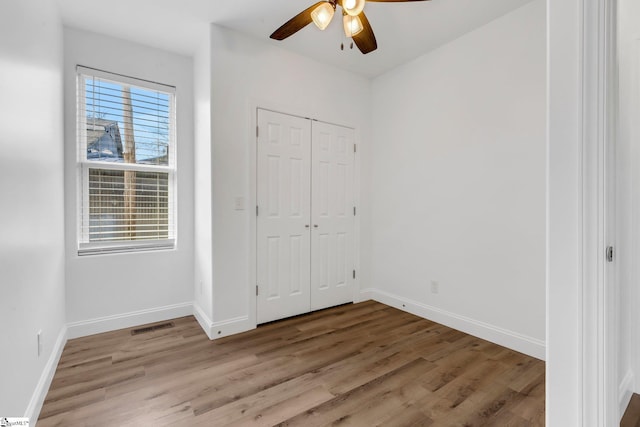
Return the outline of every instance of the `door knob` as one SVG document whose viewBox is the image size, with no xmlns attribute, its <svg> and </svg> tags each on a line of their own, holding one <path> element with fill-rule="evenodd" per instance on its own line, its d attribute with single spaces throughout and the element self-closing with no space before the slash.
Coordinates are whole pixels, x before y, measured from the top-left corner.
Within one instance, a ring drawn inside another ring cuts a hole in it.
<svg viewBox="0 0 640 427">
<path fill-rule="evenodd" d="M 314 224 L 314 228 L 318 228 L 318 225 L 316 224 Z"/>
<path fill-rule="evenodd" d="M 305 228 L 309 228 L 310 226 L 311 225 L 307 224 L 306 223 Z"/>
</svg>

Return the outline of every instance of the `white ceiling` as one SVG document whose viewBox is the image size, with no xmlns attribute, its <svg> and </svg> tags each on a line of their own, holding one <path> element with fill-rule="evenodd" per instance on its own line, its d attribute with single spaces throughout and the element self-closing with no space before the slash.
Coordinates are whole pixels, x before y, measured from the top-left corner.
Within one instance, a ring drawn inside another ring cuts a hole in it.
<svg viewBox="0 0 640 427">
<path fill-rule="evenodd" d="M 340 51 L 340 43 L 346 40 L 343 35 L 338 13 L 328 28 L 322 32 L 312 24 L 289 38 L 280 42 L 269 39 L 271 33 L 290 18 L 314 3 L 316 0 L 111 0 L 56 0 L 59 5 L 63 21 L 65 25 L 134 41 L 188 55 L 193 54 L 198 44 L 207 37 L 207 24 L 215 23 L 244 33 L 289 50 L 368 77 L 374 77 L 460 36 L 525 4 L 532 0 L 437 0 L 402 3 L 366 3 L 365 11 L 376 35 L 379 49 L 364 56 L 356 48 L 349 50 L 346 42 L 344 51 Z"/>
</svg>

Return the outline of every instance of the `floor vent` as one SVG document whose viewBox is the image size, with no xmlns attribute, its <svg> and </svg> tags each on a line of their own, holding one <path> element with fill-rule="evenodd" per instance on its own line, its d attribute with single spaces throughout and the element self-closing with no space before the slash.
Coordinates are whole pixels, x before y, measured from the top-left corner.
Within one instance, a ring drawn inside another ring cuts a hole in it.
<svg viewBox="0 0 640 427">
<path fill-rule="evenodd" d="M 136 335 L 150 332 L 163 329 L 171 328 L 175 326 L 173 322 L 165 322 L 167 323 L 163 323 L 141 328 L 131 330 L 131 335 Z"/>
</svg>

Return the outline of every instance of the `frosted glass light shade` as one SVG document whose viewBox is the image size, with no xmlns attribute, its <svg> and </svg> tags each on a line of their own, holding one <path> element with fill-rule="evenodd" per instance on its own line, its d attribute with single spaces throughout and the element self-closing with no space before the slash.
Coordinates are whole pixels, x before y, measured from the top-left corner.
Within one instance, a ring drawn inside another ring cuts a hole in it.
<svg viewBox="0 0 640 427">
<path fill-rule="evenodd" d="M 363 29 L 363 24 L 358 16 L 351 16 L 345 14 L 343 17 L 344 30 L 347 37 L 352 37 L 360 33 Z"/>
<path fill-rule="evenodd" d="M 361 13 L 363 9 L 365 4 L 365 0 L 343 0 L 342 3 L 343 10 L 350 16 L 356 16 Z"/>
<path fill-rule="evenodd" d="M 329 3 L 327 2 L 320 5 L 311 12 L 311 17 L 314 23 L 320 30 L 324 30 L 328 26 L 332 19 L 334 14 L 334 7 Z"/>
</svg>

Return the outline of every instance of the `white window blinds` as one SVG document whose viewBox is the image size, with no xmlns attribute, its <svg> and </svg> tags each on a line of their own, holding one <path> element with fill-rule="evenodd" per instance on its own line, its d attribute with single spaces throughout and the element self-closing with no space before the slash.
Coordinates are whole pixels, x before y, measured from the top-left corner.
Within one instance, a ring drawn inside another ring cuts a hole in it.
<svg viewBox="0 0 640 427">
<path fill-rule="evenodd" d="M 78 166 L 80 184 L 79 195 L 79 255 L 114 252 L 173 248 L 176 240 L 175 198 L 176 194 L 175 129 L 175 90 L 171 87 L 78 66 Z"/>
</svg>

